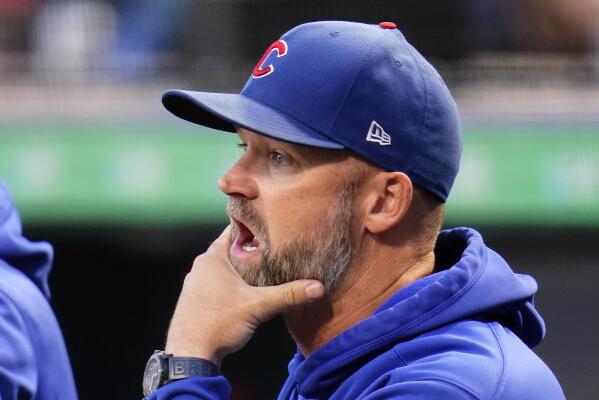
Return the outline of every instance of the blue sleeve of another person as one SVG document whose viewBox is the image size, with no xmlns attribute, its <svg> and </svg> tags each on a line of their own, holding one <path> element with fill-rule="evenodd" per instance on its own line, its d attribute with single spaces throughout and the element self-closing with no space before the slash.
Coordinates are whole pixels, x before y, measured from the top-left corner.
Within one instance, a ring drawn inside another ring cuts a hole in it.
<svg viewBox="0 0 599 400">
<path fill-rule="evenodd" d="M 26 324 L 17 308 L 1 291 L 0 293 L 0 399 L 5 400 L 28 398 L 33 398 L 37 385 L 37 370 L 34 352 L 27 334 Z"/>
<path fill-rule="evenodd" d="M 20 217 L 5 186 L 0 181 L 0 400 L 76 400 L 77 395 L 66 347 L 59 326 L 49 302 L 48 275 L 52 266 L 53 253 L 51 245 L 44 242 L 32 242 L 23 236 Z"/>
</svg>

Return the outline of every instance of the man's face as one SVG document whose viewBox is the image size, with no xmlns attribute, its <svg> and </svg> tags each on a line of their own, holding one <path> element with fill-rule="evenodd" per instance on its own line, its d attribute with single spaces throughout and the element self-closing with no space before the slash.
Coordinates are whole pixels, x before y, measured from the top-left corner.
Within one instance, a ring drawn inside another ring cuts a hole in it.
<svg viewBox="0 0 599 400">
<path fill-rule="evenodd" d="M 231 263 L 247 283 L 256 286 L 275 285 L 298 279 L 318 279 L 329 291 L 338 283 L 351 258 L 352 226 L 352 201 L 355 187 L 348 173 L 350 169 L 348 163 L 355 162 L 345 151 L 317 149 L 288 143 L 272 139 L 240 129 L 239 134 L 245 151 L 238 161 L 219 181 L 219 188 L 230 197 L 227 210 L 231 220 L 232 245 L 229 252 Z"/>
</svg>

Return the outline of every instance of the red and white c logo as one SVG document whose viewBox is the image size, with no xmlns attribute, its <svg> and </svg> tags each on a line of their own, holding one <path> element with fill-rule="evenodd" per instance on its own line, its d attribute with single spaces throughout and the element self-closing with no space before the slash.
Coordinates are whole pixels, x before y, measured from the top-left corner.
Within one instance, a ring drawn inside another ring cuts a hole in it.
<svg viewBox="0 0 599 400">
<path fill-rule="evenodd" d="M 253 70 L 252 75 L 253 78 L 261 78 L 266 76 L 274 72 L 274 66 L 270 64 L 266 66 L 263 65 L 266 60 L 272 52 L 277 51 L 277 58 L 279 58 L 286 55 L 288 50 L 287 43 L 283 40 L 278 40 L 269 46 L 266 50 L 263 55 L 257 63 Z"/>
</svg>

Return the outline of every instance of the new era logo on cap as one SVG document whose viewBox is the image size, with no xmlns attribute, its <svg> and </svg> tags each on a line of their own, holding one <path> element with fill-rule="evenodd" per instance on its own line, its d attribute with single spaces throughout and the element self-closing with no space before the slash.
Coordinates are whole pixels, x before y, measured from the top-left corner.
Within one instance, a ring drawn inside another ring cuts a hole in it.
<svg viewBox="0 0 599 400">
<path fill-rule="evenodd" d="M 374 142 L 384 146 L 391 145 L 391 139 L 390 135 L 385 132 L 381 125 L 380 125 L 375 121 L 373 120 L 367 133 L 366 140 L 370 142 Z"/>
</svg>

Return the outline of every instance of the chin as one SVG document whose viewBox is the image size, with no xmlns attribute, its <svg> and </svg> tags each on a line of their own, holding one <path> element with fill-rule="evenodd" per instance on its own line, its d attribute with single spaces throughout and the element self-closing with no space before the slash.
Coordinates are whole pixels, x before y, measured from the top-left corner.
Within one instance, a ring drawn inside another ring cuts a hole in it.
<svg viewBox="0 0 599 400">
<path fill-rule="evenodd" d="M 237 272 L 245 282 L 252 286 L 256 286 L 255 283 L 258 279 L 260 266 L 261 264 L 261 259 L 250 262 L 246 259 L 242 260 L 232 256 L 229 256 L 232 265 Z"/>
</svg>

